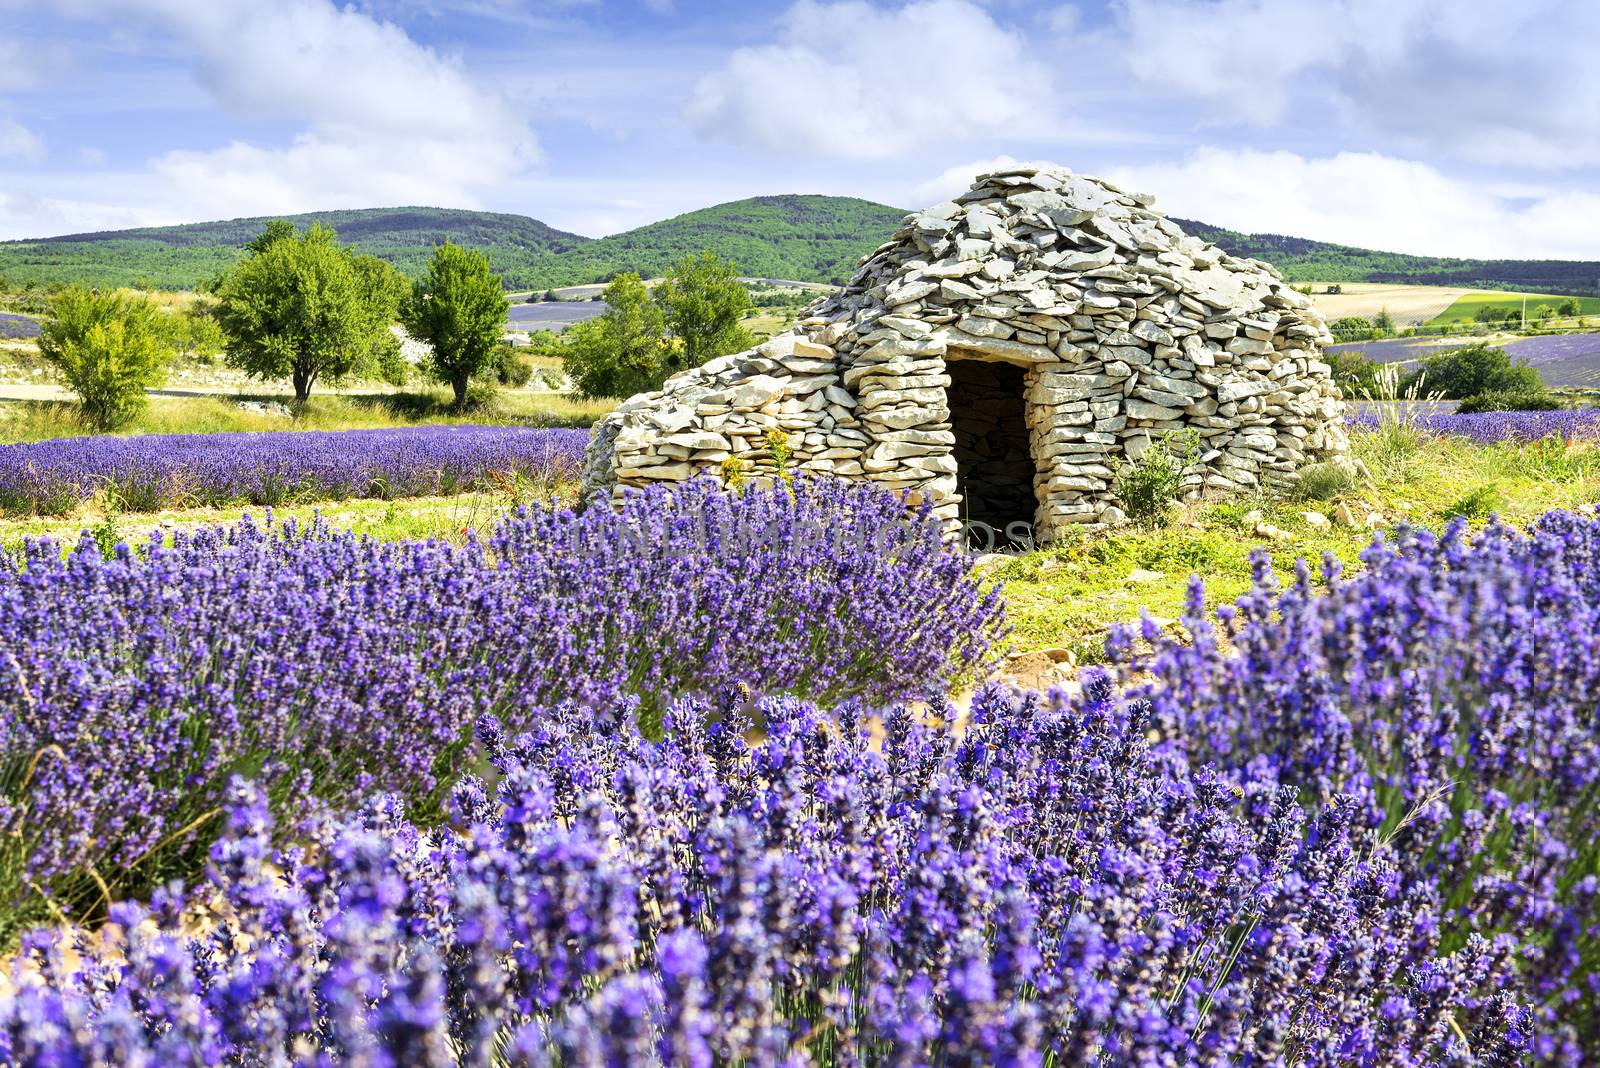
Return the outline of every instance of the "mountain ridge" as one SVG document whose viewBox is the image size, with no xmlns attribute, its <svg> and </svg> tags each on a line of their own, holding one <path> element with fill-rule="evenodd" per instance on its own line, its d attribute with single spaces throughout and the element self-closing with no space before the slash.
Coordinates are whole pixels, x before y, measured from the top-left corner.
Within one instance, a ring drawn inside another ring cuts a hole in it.
<svg viewBox="0 0 1600 1068">
<path fill-rule="evenodd" d="M 658 276 L 680 256 L 709 247 L 735 262 L 745 275 L 842 283 L 860 258 L 888 239 L 906 212 L 861 198 L 781 193 L 706 207 L 603 238 L 591 238 L 558 229 L 525 214 L 416 206 L 333 210 L 282 216 L 300 226 L 323 221 L 361 251 L 381 256 L 410 275 L 422 272 L 434 246 L 445 238 L 484 249 L 511 289 L 546 289 L 601 281 L 623 270 Z M 191 288 L 216 277 L 242 255 L 242 246 L 275 216 L 246 216 L 233 219 L 0 242 L 0 276 L 13 283 L 127 285 L 164 289 Z M 1289 281 L 1347 282 L 1364 281 L 1502 288 L 1585 295 L 1600 292 L 1600 262 L 1565 260 L 1479 260 L 1388 252 L 1270 233 L 1246 233 L 1174 216 L 1173 222 L 1230 253 L 1271 262 Z"/>
</svg>

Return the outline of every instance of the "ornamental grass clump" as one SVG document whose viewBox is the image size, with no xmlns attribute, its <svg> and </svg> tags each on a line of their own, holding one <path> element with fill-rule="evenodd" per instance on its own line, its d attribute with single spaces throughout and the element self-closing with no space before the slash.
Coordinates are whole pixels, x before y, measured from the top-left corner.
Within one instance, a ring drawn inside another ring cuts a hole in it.
<svg viewBox="0 0 1600 1068">
<path fill-rule="evenodd" d="M 463 543 L 382 542 L 322 526 L 262 528 L 249 521 L 102 549 L 88 533 L 71 552 L 44 540 L 0 559 L 0 917 L 0 943 L 35 921 L 98 919 L 112 900 L 146 893 L 172 875 L 193 874 L 219 823 L 222 788 L 236 774 L 255 778 L 286 825 L 307 805 L 352 806 L 378 788 L 408 797 L 425 816 L 463 763 L 474 719 L 493 712 L 517 730 L 533 725 L 542 706 L 569 700 L 603 708 L 634 699 L 654 723 L 670 697 L 744 684 L 802 695 L 890 700 L 946 688 L 955 676 L 985 664 L 1004 629 L 997 594 L 980 591 L 964 558 L 943 548 L 938 528 L 880 489 L 800 480 L 794 487 L 726 494 L 708 481 L 628 498 L 617 511 L 534 508 L 509 517 L 491 537 Z"/>
<path fill-rule="evenodd" d="M 750 743 L 745 695 L 675 704 L 663 742 L 641 736 L 632 709 L 550 708 L 521 736 L 486 718 L 478 730 L 494 778 L 465 778 L 450 797 L 450 828 L 417 827 L 395 800 L 379 800 L 357 818 L 307 827 L 303 849 L 273 853 L 268 805 L 242 784 L 230 797 L 227 835 L 213 848 L 206 889 L 215 925 L 184 924 L 177 895 L 114 909 L 109 945 L 77 938 L 86 966 L 68 964 L 65 937 L 34 935 L 0 1009 L 0 1055 L 9 1062 L 474 1065 L 1394 1065 L 1515 1063 L 1527 1044 L 1527 1016 L 1512 981 L 1510 940 L 1476 938 L 1440 953 L 1436 901 L 1412 893 L 1391 866 L 1365 858 L 1358 808 L 1341 798 L 1310 806 L 1260 773 L 1230 777 L 1148 749 L 1148 706 L 1117 699 L 1105 676 L 1088 676 L 1083 697 L 1051 703 L 984 689 L 960 739 L 901 707 L 886 713 L 881 747 L 858 703 L 826 712 L 790 699 L 756 701 L 765 736 Z"/>
<path fill-rule="evenodd" d="M 1600 1052 L 1600 729 L 1600 524 L 1553 512 L 1523 534 L 1496 523 L 1470 537 L 1460 521 L 1441 535 L 1407 529 L 1365 551 L 1363 573 L 1346 579 L 1330 559 L 1318 590 L 1306 565 L 1281 588 L 1262 559 L 1254 592 L 1220 611 L 1221 633 L 1206 622 L 1198 584 L 1186 620 L 1194 644 L 1180 647 L 1148 628 L 1160 651 L 1151 659 L 1129 658 L 1127 640 L 1114 642 L 1138 694 L 1148 699 L 1164 747 L 1195 761 L 1256 768 L 1297 789 L 1307 801 L 1347 797 L 1354 825 L 1373 839 L 1365 854 L 1393 866 L 1393 893 L 1431 897 L 1438 905 L 1430 933 L 1447 952 L 1480 940 L 1515 939 L 1513 962 L 1535 1013 L 1535 1052 L 1542 1063 L 1590 1064 Z"/>
</svg>

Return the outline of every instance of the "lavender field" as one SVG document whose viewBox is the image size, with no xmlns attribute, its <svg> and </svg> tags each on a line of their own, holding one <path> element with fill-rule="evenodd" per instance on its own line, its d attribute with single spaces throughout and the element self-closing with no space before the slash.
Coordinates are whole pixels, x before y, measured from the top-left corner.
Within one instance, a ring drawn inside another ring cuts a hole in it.
<svg viewBox="0 0 1600 1068">
<path fill-rule="evenodd" d="M 0 511 L 20 515 L 61 514 L 98 495 L 133 512 L 228 503 L 267 505 L 292 501 L 449 494 L 484 487 L 493 477 L 530 479 L 549 486 L 576 480 L 587 439 L 587 431 L 476 426 L 428 426 L 371 430 L 78 437 L 0 446 Z"/>
<path fill-rule="evenodd" d="M 39 336 L 41 328 L 39 320 L 35 318 L 12 313 L 0 312 L 0 339 L 31 339 Z"/>
<path fill-rule="evenodd" d="M 1498 344 L 1515 359 L 1524 360 L 1536 368 L 1547 386 L 1574 388 L 1600 385 L 1600 333 L 1568 333 L 1514 338 Z M 1326 347 L 1329 352 L 1350 351 L 1364 352 L 1369 359 L 1382 363 L 1422 360 L 1433 354 L 1462 346 L 1465 342 L 1459 339 L 1447 341 L 1438 338 L 1420 339 L 1402 338 L 1331 345 Z"/>
<path fill-rule="evenodd" d="M 1412 425 L 1426 432 L 1464 437 L 1483 445 L 1505 442 L 1531 443 L 1552 437 L 1572 441 L 1589 441 L 1600 439 L 1600 409 L 1465 413 L 1459 413 L 1424 403 L 1406 406 L 1406 419 Z M 1346 420 L 1355 429 L 1376 430 L 1384 418 L 1372 404 L 1354 407 Z"/>
<path fill-rule="evenodd" d="M 935 696 L 932 717 L 882 696 L 950 683 L 949 647 L 982 659 L 1000 636 L 998 620 L 961 565 L 878 492 L 800 486 L 738 497 L 652 495 L 575 521 L 603 546 L 643 541 L 625 566 L 580 552 L 571 514 L 519 520 L 486 546 L 388 545 L 314 532 L 207 531 L 144 555 L 35 547 L 0 573 L 0 620 L 27 640 L 0 663 L 0 701 L 14 745 L 4 810 L 23 849 L 0 856 L 13 895 L 47 878 L 53 900 L 107 920 L 104 941 L 49 927 L 24 943 L 41 968 L 0 999 L 0 1055 L 8 1064 L 196 1063 L 288 1064 L 310 1049 L 326 1064 L 711 1065 L 1586 1065 L 1600 1049 L 1600 920 L 1596 629 L 1600 627 L 1600 524 L 1555 513 L 1527 531 L 1401 531 L 1370 546 L 1362 575 L 1276 576 L 1262 557 L 1254 590 L 1212 618 L 1196 585 L 1179 643 L 1154 624 L 1113 638 L 1110 663 L 1048 697 L 981 689 L 960 732 L 942 726 L 961 713 Z M 649 671 L 613 670 L 584 698 L 594 640 L 622 641 L 634 664 L 672 666 L 682 691 L 648 731 L 637 714 Z M 829 705 L 761 694 L 735 664 L 806 683 L 816 664 L 870 696 Z M 840 556 L 813 533 L 854 531 L 891 552 Z M 211 902 L 216 922 L 197 929 L 182 917 L 193 896 Z M 90 869 L 147 893 L 102 896 Z M 716 517 L 708 540 L 690 534 L 703 507 Z M 140 871 L 153 840 L 164 867 Z"/>
</svg>

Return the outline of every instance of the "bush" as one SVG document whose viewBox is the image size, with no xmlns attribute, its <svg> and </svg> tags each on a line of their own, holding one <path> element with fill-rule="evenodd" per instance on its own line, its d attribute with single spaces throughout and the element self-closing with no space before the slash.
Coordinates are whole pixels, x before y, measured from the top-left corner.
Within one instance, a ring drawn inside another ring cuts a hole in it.
<svg viewBox="0 0 1600 1068">
<path fill-rule="evenodd" d="M 100 294 L 81 286 L 62 291 L 51 304 L 51 317 L 41 331 L 38 342 L 41 355 L 54 366 L 70 390 L 79 397 L 83 421 L 94 430 L 113 430 L 129 423 L 145 406 L 145 389 L 162 381 L 169 351 L 160 338 L 159 309 L 148 299 L 119 292 Z"/>
<path fill-rule="evenodd" d="M 1352 489 L 1355 484 L 1355 476 L 1349 465 L 1331 462 L 1309 464 L 1299 472 L 1298 493 L 1305 499 L 1328 501 Z"/>
<path fill-rule="evenodd" d="M 1378 376 L 1381 365 L 1370 359 L 1360 350 L 1327 351 L 1323 357 L 1329 365 L 1332 378 L 1346 397 L 1356 397 L 1377 392 L 1379 388 Z"/>
<path fill-rule="evenodd" d="M 1330 560 L 1319 591 L 1303 561 L 1292 583 L 1280 588 L 1265 557 L 1259 558 L 1256 589 L 1219 614 L 1221 633 L 1207 618 L 1198 584 L 1184 620 L 1193 644 L 1174 644 L 1152 628 L 1145 636 L 1161 647 L 1151 660 L 1133 658 L 1131 634 L 1113 642 L 1129 678 L 1140 681 L 1128 699 L 1151 701 L 1152 728 L 1187 760 L 1252 768 L 1310 799 L 1348 797 L 1354 824 L 1371 829 L 1362 850 L 1388 854 L 1397 872 L 1384 900 L 1400 913 L 1444 900 L 1450 907 L 1428 923 L 1426 941 L 1446 952 L 1482 941 L 1503 946 L 1526 990 L 1537 992 L 1535 1042 L 1544 1063 L 1589 1064 L 1600 1054 L 1600 1013 L 1589 993 L 1600 979 L 1596 842 L 1600 840 L 1600 733 L 1594 716 L 1600 689 L 1594 669 L 1593 636 L 1600 628 L 1600 524 L 1557 512 L 1543 518 L 1525 535 L 1498 524 L 1468 538 L 1459 521 L 1442 536 L 1405 529 L 1362 553 L 1363 573 L 1347 580 Z M 1492 503 L 1481 498 L 1466 503 L 1479 515 Z M 1397 916 L 1394 930 L 1422 932 Z"/>
<path fill-rule="evenodd" d="M 1561 399 L 1555 395 L 1541 391 L 1531 392 L 1491 392 L 1468 397 L 1459 403 L 1455 411 L 1462 414 L 1504 411 L 1542 411 L 1559 410 L 1565 407 Z"/>
<path fill-rule="evenodd" d="M 1150 441 L 1136 459 L 1124 460 L 1118 469 L 1116 481 L 1118 500 L 1131 520 L 1141 523 L 1156 523 L 1163 520 L 1177 501 L 1196 444 L 1192 435 L 1170 434 Z"/>
<path fill-rule="evenodd" d="M 534 372 L 533 363 L 509 344 L 502 343 L 498 351 L 494 371 L 496 380 L 500 386 L 508 388 L 520 388 L 526 386 Z"/>
<path fill-rule="evenodd" d="M 1420 381 L 1425 381 L 1428 389 L 1450 399 L 1458 400 L 1490 393 L 1526 394 L 1543 392 L 1544 387 L 1537 370 L 1522 361 L 1515 361 L 1505 349 L 1477 342 L 1431 356 L 1406 375 L 1399 387 L 1403 390 Z"/>
<path fill-rule="evenodd" d="M 629 704 L 656 725 L 669 698 L 744 684 L 834 700 L 856 695 L 880 703 L 948 687 L 957 676 L 986 664 L 1004 630 L 998 593 L 980 591 L 965 556 L 946 549 L 927 509 L 908 519 L 902 500 L 876 488 L 831 481 L 725 495 L 709 479 L 630 496 L 616 511 L 532 507 L 507 517 L 491 538 L 462 544 L 379 542 L 320 526 L 205 528 L 103 555 L 88 533 L 70 554 L 43 540 L 0 558 L 0 822 L 0 944 L 31 922 L 101 916 L 107 897 L 133 895 L 198 871 L 225 783 L 235 772 L 256 776 L 280 816 L 297 818 L 312 801 L 341 806 L 381 788 L 426 801 L 458 769 L 466 732 L 477 717 L 494 712 L 518 730 L 536 723 L 541 707 L 572 699 L 596 707 Z"/>
<path fill-rule="evenodd" d="M 626 707 L 552 708 L 522 737 L 489 720 L 479 730 L 494 780 L 467 779 L 450 797 L 450 829 L 418 827 L 394 800 L 381 800 L 353 820 L 316 826 L 305 849 L 274 865 L 269 806 L 243 785 L 230 794 L 227 837 L 214 849 L 215 925 L 182 927 L 175 900 L 115 910 L 120 936 L 74 978 L 57 972 L 0 1005 L 0 1053 L 11 1063 L 85 1064 L 114 1042 L 118 1063 L 171 1063 L 182 1050 L 225 1050 L 241 1064 L 286 1064 L 312 1050 L 326 1064 L 635 1066 L 1197 1064 L 1514 1064 L 1528 1047 L 1527 1021 L 1507 949 L 1477 942 L 1442 952 L 1425 934 L 1443 908 L 1394 899 L 1390 887 L 1407 877 L 1376 856 L 1346 800 L 1301 806 L 1267 777 L 1192 770 L 1150 749 L 1147 710 L 1117 701 L 1103 673 L 1087 675 L 1084 695 L 1053 704 L 988 687 L 973 699 L 969 729 L 955 737 L 905 707 L 887 712 L 879 741 L 859 706 L 828 713 L 788 700 L 757 701 L 764 732 L 753 738 L 742 695 L 678 706 L 666 742 L 640 738 Z M 1137 1050 L 1137 1059 L 1087 1055 Z"/>
<path fill-rule="evenodd" d="M 1380 335 L 1370 319 L 1350 316 L 1340 318 L 1331 323 L 1329 329 L 1337 343 L 1348 343 L 1375 339 Z"/>
</svg>

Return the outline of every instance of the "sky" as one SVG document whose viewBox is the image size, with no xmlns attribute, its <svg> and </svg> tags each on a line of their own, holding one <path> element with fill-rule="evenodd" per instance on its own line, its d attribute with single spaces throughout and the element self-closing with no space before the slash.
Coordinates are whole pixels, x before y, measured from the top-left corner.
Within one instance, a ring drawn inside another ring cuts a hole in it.
<svg viewBox="0 0 1600 1068">
<path fill-rule="evenodd" d="M 731 199 L 782 192 L 854 195 L 913 210 L 960 192 L 977 173 L 1014 162 L 1050 162 L 1154 194 L 1162 211 L 1219 225 L 1434 256 L 1600 258 L 1600 0 L 1109 0 L 1060 3 L 994 0 L 364 0 L 0 0 L 0 239 L 327 209 L 422 205 L 518 212 L 585 236 L 601 236 Z"/>
</svg>

